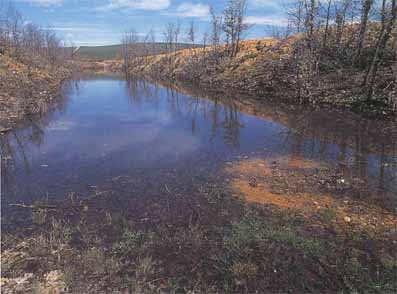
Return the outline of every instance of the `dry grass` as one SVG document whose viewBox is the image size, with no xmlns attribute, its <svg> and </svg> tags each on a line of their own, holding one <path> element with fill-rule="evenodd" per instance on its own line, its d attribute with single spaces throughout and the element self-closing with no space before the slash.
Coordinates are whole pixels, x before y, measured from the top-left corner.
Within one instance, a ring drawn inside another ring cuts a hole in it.
<svg viewBox="0 0 397 294">
<path fill-rule="evenodd" d="M 356 27 L 350 26 L 346 28 L 342 40 L 343 53 L 336 47 L 336 33 L 331 28 L 327 46 L 320 46 L 323 38 L 320 30 L 317 38 L 319 51 L 314 53 L 307 49 L 301 35 L 296 35 L 282 40 L 269 38 L 243 41 L 236 57 L 230 58 L 227 46 L 219 46 L 217 51 L 212 47 L 181 50 L 173 53 L 150 56 L 137 62 L 130 70 L 135 74 L 162 80 L 185 82 L 227 93 L 231 91 L 251 96 L 257 99 L 265 100 L 270 99 L 289 102 L 310 104 L 317 107 L 321 106 L 339 108 L 348 108 L 361 114 L 391 116 L 395 115 L 395 100 L 393 94 L 395 70 L 389 66 L 382 66 L 379 71 L 379 76 L 385 76 L 386 80 L 377 79 L 375 87 L 374 105 L 365 100 L 365 91 L 362 84 L 376 44 L 376 40 L 379 30 L 376 26 L 370 26 L 366 39 L 360 67 L 352 67 L 350 60 L 355 51 L 352 44 L 356 43 L 354 39 Z M 391 64 L 393 60 L 394 45 L 389 45 L 384 58 L 384 64 Z M 313 70 L 312 62 L 317 63 L 316 70 Z"/>
<path fill-rule="evenodd" d="M 0 124 L 4 127 L 12 127 L 23 119 L 28 115 L 33 115 L 46 110 L 49 102 L 55 99 L 60 88 L 62 80 L 70 76 L 70 72 L 66 68 L 60 67 L 53 69 L 43 67 L 43 68 L 32 66 L 19 62 L 7 55 L 0 55 L 0 89 L 2 90 L 0 93 Z"/>
</svg>

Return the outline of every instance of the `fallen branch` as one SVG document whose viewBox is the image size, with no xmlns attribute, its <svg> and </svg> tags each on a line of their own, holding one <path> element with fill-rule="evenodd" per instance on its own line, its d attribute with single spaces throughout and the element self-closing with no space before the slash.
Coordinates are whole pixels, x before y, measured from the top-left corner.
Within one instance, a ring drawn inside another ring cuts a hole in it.
<svg viewBox="0 0 397 294">
<path fill-rule="evenodd" d="M 168 193 L 171 194 L 172 194 L 170 190 L 168 188 L 167 184 L 165 184 L 165 188 Z"/>
<path fill-rule="evenodd" d="M 11 204 L 8 206 L 15 207 L 23 208 L 34 209 L 57 209 L 57 207 L 56 206 L 46 205 L 33 205 L 17 204 Z"/>
<path fill-rule="evenodd" d="M 6 133 L 12 130 L 11 128 L 4 128 L 0 127 L 0 135 L 2 133 Z"/>
</svg>

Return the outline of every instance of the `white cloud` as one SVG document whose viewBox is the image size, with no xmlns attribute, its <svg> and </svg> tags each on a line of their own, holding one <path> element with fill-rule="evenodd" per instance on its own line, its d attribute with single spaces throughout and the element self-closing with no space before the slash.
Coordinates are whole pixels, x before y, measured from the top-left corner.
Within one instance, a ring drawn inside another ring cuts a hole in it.
<svg viewBox="0 0 397 294">
<path fill-rule="evenodd" d="M 253 4 L 259 6 L 264 6 L 279 7 L 283 4 L 282 2 L 284 1 L 276 0 L 253 0 Z"/>
<path fill-rule="evenodd" d="M 122 8 L 136 9 L 145 10 L 153 10 L 151 11 L 162 10 L 167 8 L 171 5 L 170 0 L 110 0 L 109 4 L 104 6 L 98 7 L 97 10 L 105 11 L 110 10 Z"/>
<path fill-rule="evenodd" d="M 25 26 L 27 26 L 33 24 L 32 21 L 28 20 L 25 20 L 22 25 Z"/>
<path fill-rule="evenodd" d="M 286 26 L 288 22 L 286 18 L 280 17 L 270 17 L 252 16 L 248 16 L 246 17 L 245 18 L 245 23 L 249 24 L 260 25 L 271 25 L 282 26 Z"/>
<path fill-rule="evenodd" d="M 204 18 L 208 17 L 210 10 L 210 9 L 209 5 L 199 3 L 197 4 L 190 3 L 186 2 L 188 3 L 183 3 L 179 5 L 176 9 L 175 15 L 183 17 L 195 17 Z"/>
<path fill-rule="evenodd" d="M 42 6 L 46 6 L 59 5 L 63 3 L 65 1 L 63 0 L 19 0 L 22 1 L 36 5 Z"/>
<path fill-rule="evenodd" d="M 71 27 L 65 26 L 51 26 L 47 29 L 54 31 L 63 32 L 77 32 L 84 33 L 88 32 L 105 33 L 111 33 L 112 31 L 110 30 L 98 29 L 98 27 L 90 27 L 84 26 L 80 27 L 74 26 L 76 27 L 70 26 Z"/>
</svg>

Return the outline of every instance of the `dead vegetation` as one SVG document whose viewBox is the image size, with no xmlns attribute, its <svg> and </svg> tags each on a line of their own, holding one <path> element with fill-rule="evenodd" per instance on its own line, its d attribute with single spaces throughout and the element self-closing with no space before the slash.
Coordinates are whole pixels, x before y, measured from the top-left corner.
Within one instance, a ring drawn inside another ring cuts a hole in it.
<svg viewBox="0 0 397 294">
<path fill-rule="evenodd" d="M 396 64 L 395 27 L 397 10 L 395 0 L 383 1 L 381 5 L 375 5 L 373 1 L 365 1 L 357 5 L 350 0 L 310 1 L 302 0 L 288 6 L 289 24 L 284 30 L 284 35 L 268 39 L 241 41 L 241 34 L 246 28 L 244 24 L 244 10 L 234 9 L 234 5 L 245 5 L 243 1 L 230 1 L 224 12 L 223 18 L 212 10 L 211 19 L 211 45 L 179 51 L 171 50 L 166 54 L 139 58 L 127 64 L 128 72 L 165 80 L 175 80 L 197 84 L 202 87 L 224 92 L 231 91 L 248 94 L 259 99 L 275 99 L 318 106 L 330 106 L 336 108 L 348 108 L 360 113 L 395 114 L 397 105 L 396 98 Z M 195 27 L 190 26 L 187 37 L 195 42 Z M 175 32 L 173 25 L 167 35 L 172 45 Z M 349 21 L 360 17 L 361 21 L 357 22 Z M 235 31 L 237 35 L 233 37 L 230 33 Z M 235 12 L 239 17 L 233 17 Z"/>
<path fill-rule="evenodd" d="M 16 123 L 32 115 L 36 115 L 44 112 L 58 95 L 62 81 L 70 76 L 71 70 L 67 65 L 70 55 L 68 51 L 64 49 L 61 40 L 53 33 L 47 30 L 44 30 L 32 24 L 24 24 L 21 16 L 8 1 L 0 1 L 0 106 L 0 128 L 5 129 L 9 129 L 14 127 Z"/>
<path fill-rule="evenodd" d="M 356 201 L 346 189 L 346 184 L 333 178 L 334 171 L 321 164 L 300 159 L 279 158 L 264 160 L 257 156 L 248 158 L 244 157 L 226 164 L 221 177 L 232 179 L 224 185 L 207 179 L 198 180 L 185 174 L 186 185 L 180 186 L 181 177 L 169 172 L 158 181 L 152 181 L 141 198 L 139 190 L 123 198 L 120 194 L 104 190 L 88 198 L 81 198 L 73 194 L 60 203 L 37 203 L 31 207 L 14 207 L 9 211 L 26 220 L 25 225 L 16 232 L 10 222 L 3 229 L 2 250 L 3 288 L 6 293 L 23 293 L 29 290 L 53 288 L 62 293 L 175 293 L 198 292 L 202 293 L 305 292 L 352 292 L 391 293 L 395 290 L 397 223 L 396 215 L 377 205 Z M 119 177 L 112 179 L 126 189 L 138 178 Z M 318 169 L 323 172 L 309 175 Z"/>
<path fill-rule="evenodd" d="M 355 109 L 361 111 L 360 101 L 365 101 L 362 84 L 364 71 L 356 70 L 339 65 L 332 69 L 323 70 L 319 77 L 317 85 L 310 88 L 310 98 L 301 89 L 301 77 L 295 59 L 294 47 L 298 45 L 300 41 L 293 36 L 285 40 L 268 39 L 243 41 L 239 52 L 233 60 L 223 59 L 217 64 L 212 63 L 211 49 L 196 49 L 194 55 L 191 50 L 178 51 L 169 55 L 161 55 L 148 58 L 145 62 L 136 64 L 132 71 L 138 75 L 145 75 L 153 78 L 167 80 L 176 80 L 195 84 L 216 91 L 228 92 L 232 89 L 237 91 L 241 94 L 247 94 L 260 100 L 265 98 L 275 100 L 280 99 L 286 101 L 334 107 Z M 385 67 L 380 68 L 379 76 L 388 77 L 388 82 L 379 78 L 377 86 L 379 98 L 384 99 L 385 105 L 379 106 L 378 113 L 394 111 L 395 99 L 393 84 L 395 74 L 394 67 Z M 385 83 L 391 84 L 387 87 L 381 86 Z M 171 59 L 173 66 L 169 66 Z"/>
<path fill-rule="evenodd" d="M 2 91 L 0 94 L 0 125 L 5 129 L 9 130 L 14 127 L 16 123 L 24 119 L 29 116 L 36 115 L 46 112 L 50 104 L 54 102 L 58 96 L 61 82 L 70 76 L 70 71 L 66 69 L 61 68 L 54 71 L 49 71 L 44 69 L 32 68 L 25 64 L 19 62 L 7 55 L 0 55 L 0 65 L 2 69 L 0 72 L 0 87 Z"/>
</svg>

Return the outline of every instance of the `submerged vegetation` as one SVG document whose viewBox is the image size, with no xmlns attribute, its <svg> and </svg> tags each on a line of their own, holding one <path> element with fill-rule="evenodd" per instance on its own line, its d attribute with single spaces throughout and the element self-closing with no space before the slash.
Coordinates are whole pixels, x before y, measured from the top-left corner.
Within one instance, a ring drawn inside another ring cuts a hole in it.
<svg viewBox="0 0 397 294">
<path fill-rule="evenodd" d="M 300 208 L 287 205 L 292 200 L 302 197 L 300 193 L 291 193 L 285 197 L 286 206 L 254 204 L 246 204 L 238 198 L 238 191 L 216 183 L 194 181 L 189 191 L 182 191 L 177 183 L 167 179 L 163 184 L 162 192 L 150 196 L 131 195 L 129 199 L 122 199 L 110 192 L 99 193 L 87 199 L 81 199 L 72 194 L 69 199 L 61 203 L 37 203 L 30 207 L 14 207 L 28 221 L 17 234 L 4 231 L 2 256 L 4 293 L 23 293 L 27 290 L 50 289 L 72 293 L 184 293 L 190 293 L 325 292 L 334 291 L 349 292 L 392 293 L 396 288 L 396 216 L 386 210 L 359 203 L 343 196 L 335 200 L 343 203 L 349 216 L 339 216 L 339 208 L 325 203 L 320 196 L 306 201 L 306 207 Z M 312 210 L 310 218 L 306 213 L 308 208 Z M 256 183 L 260 184 L 264 181 L 258 178 Z M 252 184 L 251 189 L 261 189 Z M 360 209 L 359 218 L 354 215 Z M 35 276 L 28 276 L 32 272 L 36 272 Z M 56 280 L 50 280 L 55 274 Z"/>
</svg>

